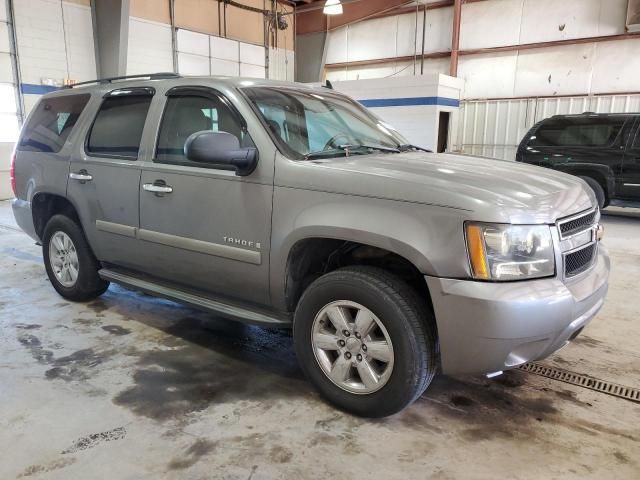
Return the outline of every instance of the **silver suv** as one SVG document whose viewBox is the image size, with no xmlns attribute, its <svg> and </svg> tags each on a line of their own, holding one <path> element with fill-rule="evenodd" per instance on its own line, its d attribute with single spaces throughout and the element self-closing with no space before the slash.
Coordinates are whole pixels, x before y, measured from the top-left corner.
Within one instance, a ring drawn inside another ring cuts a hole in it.
<svg viewBox="0 0 640 480">
<path fill-rule="evenodd" d="M 580 178 L 523 164 L 428 152 L 409 144 L 398 132 L 349 98 L 325 88 L 260 80 L 156 74 L 136 79 L 107 79 L 45 95 L 30 115 L 22 131 L 12 166 L 15 217 L 22 229 L 42 245 L 46 272 L 60 296 L 82 302 L 104 293 L 110 282 L 201 308 L 232 319 L 269 326 L 292 327 L 297 356 L 304 371 L 325 398 L 344 410 L 370 417 L 390 415 L 409 405 L 425 391 L 435 374 L 497 373 L 552 354 L 579 334 L 603 305 L 608 286 L 609 260 L 600 240 L 599 213 L 593 193 Z"/>
</svg>

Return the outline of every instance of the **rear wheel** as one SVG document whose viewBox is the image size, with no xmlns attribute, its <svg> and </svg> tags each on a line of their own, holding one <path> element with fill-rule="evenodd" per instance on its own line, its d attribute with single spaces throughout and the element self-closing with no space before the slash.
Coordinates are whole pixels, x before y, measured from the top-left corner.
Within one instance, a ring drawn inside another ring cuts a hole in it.
<svg viewBox="0 0 640 480">
<path fill-rule="evenodd" d="M 595 194 L 598 204 L 598 206 L 601 210 L 607 206 L 606 199 L 606 195 L 604 190 L 600 183 L 594 179 L 590 177 L 584 176 L 579 177 L 584 180 L 589 186 Z"/>
<path fill-rule="evenodd" d="M 45 228 L 43 236 L 43 254 L 46 272 L 53 286 L 58 293 L 65 298 L 74 301 L 86 301 L 97 297 L 107 290 L 109 282 L 102 280 L 97 273 L 100 268 L 100 264 L 94 256 L 79 225 L 67 216 L 63 215 L 55 215 L 50 219 Z"/>
<path fill-rule="evenodd" d="M 340 408 L 360 416 L 381 417 L 396 413 L 410 404 L 422 394 L 434 377 L 437 367 L 437 347 L 433 318 L 425 303 L 411 287 L 397 277 L 383 270 L 371 267 L 348 267 L 331 272 L 314 281 L 303 294 L 295 314 L 294 337 L 296 352 L 304 371 L 325 398 Z"/>
</svg>

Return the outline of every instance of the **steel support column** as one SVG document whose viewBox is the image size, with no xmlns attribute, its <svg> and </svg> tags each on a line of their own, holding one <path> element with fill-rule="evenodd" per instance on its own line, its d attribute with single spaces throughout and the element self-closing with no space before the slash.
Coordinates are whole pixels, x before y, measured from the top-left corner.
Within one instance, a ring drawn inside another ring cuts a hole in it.
<svg viewBox="0 0 640 480">
<path fill-rule="evenodd" d="M 454 0 L 453 24 L 452 43 L 451 48 L 450 71 L 450 76 L 457 77 L 458 68 L 459 52 L 460 29 L 461 19 L 461 12 L 462 0 Z"/>
</svg>

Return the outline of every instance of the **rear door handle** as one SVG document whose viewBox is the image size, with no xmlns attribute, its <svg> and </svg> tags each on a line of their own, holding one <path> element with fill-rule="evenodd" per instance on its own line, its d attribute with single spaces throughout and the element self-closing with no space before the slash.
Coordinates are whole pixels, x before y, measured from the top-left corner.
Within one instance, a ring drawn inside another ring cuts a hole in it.
<svg viewBox="0 0 640 480">
<path fill-rule="evenodd" d="M 163 183 L 165 182 L 160 183 L 160 181 L 157 181 L 152 184 L 150 183 L 143 184 L 143 188 L 145 191 L 152 192 L 158 194 L 168 194 L 173 192 L 173 188 Z"/>
<path fill-rule="evenodd" d="M 85 170 L 81 170 L 78 172 L 71 172 L 69 173 L 69 177 L 70 179 L 79 181 L 82 183 L 90 181 L 94 180 L 93 179 L 92 175 L 88 174 L 89 173 Z"/>
</svg>

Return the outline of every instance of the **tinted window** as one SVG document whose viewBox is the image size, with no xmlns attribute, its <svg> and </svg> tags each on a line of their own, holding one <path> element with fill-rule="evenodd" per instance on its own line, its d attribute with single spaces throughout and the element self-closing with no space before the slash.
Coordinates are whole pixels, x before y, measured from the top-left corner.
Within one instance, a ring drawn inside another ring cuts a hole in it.
<svg viewBox="0 0 640 480">
<path fill-rule="evenodd" d="M 87 152 L 102 156 L 111 156 L 131 158 L 137 158 L 145 122 L 152 97 L 148 95 L 126 95 L 118 97 L 109 97 L 103 103 L 94 121 L 87 144 Z"/>
<path fill-rule="evenodd" d="M 184 145 L 188 137 L 195 132 L 206 130 L 219 131 L 230 133 L 238 138 L 242 146 L 254 146 L 248 134 L 243 129 L 238 118 L 225 103 L 222 99 L 216 96 L 181 95 L 179 96 L 169 96 L 161 124 L 156 153 L 156 161 L 168 163 L 178 162 L 183 163 L 187 161 L 184 155 Z"/>
<path fill-rule="evenodd" d="M 38 105 L 25 126 L 20 140 L 18 149 L 24 151 L 51 152 L 55 153 L 60 151 L 90 98 L 90 94 L 70 95 L 43 99 Z"/>
<path fill-rule="evenodd" d="M 636 149 L 640 149 L 640 127 L 639 125 L 638 130 L 636 133 L 636 136 L 633 144 L 633 148 Z"/>
<path fill-rule="evenodd" d="M 620 133 L 625 119 L 589 118 L 561 118 L 545 121 L 530 139 L 529 146 L 571 146 L 600 147 L 612 145 Z"/>
</svg>

